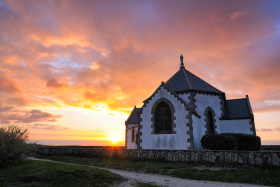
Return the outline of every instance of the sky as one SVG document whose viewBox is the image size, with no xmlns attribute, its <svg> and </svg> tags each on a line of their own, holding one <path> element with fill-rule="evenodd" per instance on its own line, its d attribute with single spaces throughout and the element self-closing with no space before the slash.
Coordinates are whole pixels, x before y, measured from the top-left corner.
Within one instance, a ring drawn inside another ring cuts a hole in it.
<svg viewBox="0 0 280 187">
<path fill-rule="evenodd" d="M 29 130 L 29 140 L 46 145 L 124 145 L 125 129 L 124 123 L 134 106 L 141 107 L 143 103 L 156 89 L 162 81 L 167 81 L 180 67 L 180 55 L 183 54 L 186 69 L 225 93 L 227 99 L 245 98 L 248 94 L 254 112 L 257 135 L 261 137 L 262 144 L 280 144 L 280 0 L 261 1 L 257 0 L 233 1 L 216 0 L 178 1 L 126 1 L 60 0 L 54 1 L 50 0 L 6 1 L 0 0 L 0 127 L 15 124 Z"/>
</svg>

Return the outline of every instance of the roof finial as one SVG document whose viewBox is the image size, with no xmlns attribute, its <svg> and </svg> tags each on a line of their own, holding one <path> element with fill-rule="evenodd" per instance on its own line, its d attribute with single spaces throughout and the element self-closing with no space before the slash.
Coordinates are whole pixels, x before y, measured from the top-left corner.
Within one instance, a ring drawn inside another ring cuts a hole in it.
<svg viewBox="0 0 280 187">
<path fill-rule="evenodd" d="M 185 68 L 184 66 L 183 59 L 184 58 L 182 54 L 181 53 L 180 59 L 181 63 L 180 66 L 181 64 L 180 69 Z"/>
</svg>

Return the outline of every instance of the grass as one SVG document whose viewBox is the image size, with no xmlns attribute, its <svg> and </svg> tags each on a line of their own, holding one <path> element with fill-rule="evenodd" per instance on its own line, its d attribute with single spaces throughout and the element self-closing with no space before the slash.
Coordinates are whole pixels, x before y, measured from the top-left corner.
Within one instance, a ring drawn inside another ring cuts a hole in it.
<svg viewBox="0 0 280 187">
<path fill-rule="evenodd" d="M 195 163 L 177 162 L 152 161 L 142 160 L 128 161 L 130 160 L 106 159 L 81 157 L 65 156 L 52 156 L 40 155 L 36 154 L 35 157 L 40 158 L 54 160 L 64 162 L 101 167 L 113 168 L 118 169 L 138 172 L 147 173 L 154 173 L 173 176 L 176 177 L 188 179 L 201 180 L 215 181 L 235 183 L 244 183 L 264 185 L 271 186 L 280 186 L 280 167 L 265 166 L 257 166 L 235 165 L 221 165 L 217 168 L 216 164 L 212 166 L 208 164 L 204 165 Z"/>
<path fill-rule="evenodd" d="M 167 170 L 172 169 L 176 169 L 189 167 L 192 165 L 188 163 L 176 162 L 172 162 L 156 161 L 138 160 L 130 161 L 132 160 L 110 159 L 103 159 L 90 157 L 81 157 L 67 156 L 63 156 L 59 155 L 59 156 L 54 155 L 50 156 L 37 154 L 32 155 L 37 158 L 54 160 L 57 161 L 85 165 L 89 165 L 99 167 L 111 168 L 124 170 L 140 172 L 149 173 L 154 173 L 165 174 Z"/>
<path fill-rule="evenodd" d="M 112 173 L 106 170 L 92 168 L 84 166 L 78 166 L 66 164 L 40 161 L 23 160 L 10 167 L 0 170 L 0 187 L 17 186 L 21 187 L 30 186 L 36 186 L 42 187 L 46 186 L 50 187 L 55 186 L 67 187 L 88 186 L 109 186 L 115 183 L 122 182 L 120 181 L 124 180 L 121 176 Z"/>
<path fill-rule="evenodd" d="M 182 169 L 180 170 L 175 170 L 170 172 L 170 175 L 176 177 L 190 179 L 199 180 L 218 181 L 222 182 L 241 183 L 259 184 L 270 186 L 279 186 L 280 184 L 280 178 L 279 180 L 280 173 L 279 171 L 259 170 L 246 169 L 244 170 L 229 169 L 225 170 L 213 170 L 205 169 L 201 170 L 193 169 Z"/>
</svg>

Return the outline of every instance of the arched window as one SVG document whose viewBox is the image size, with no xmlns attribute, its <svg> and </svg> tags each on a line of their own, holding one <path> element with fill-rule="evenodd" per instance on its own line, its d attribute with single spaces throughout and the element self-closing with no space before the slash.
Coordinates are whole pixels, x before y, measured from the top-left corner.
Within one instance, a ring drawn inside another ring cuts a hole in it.
<svg viewBox="0 0 280 187">
<path fill-rule="evenodd" d="M 208 111 L 207 116 L 207 123 L 209 124 L 207 124 L 209 131 L 208 133 L 210 134 L 214 134 L 215 129 L 214 128 L 213 120 L 213 116 L 211 111 Z"/>
<path fill-rule="evenodd" d="M 163 102 L 162 102 L 160 103 L 159 103 L 155 110 L 155 133 L 160 134 L 165 134 L 172 133 L 172 121 L 171 123 L 172 117 L 171 110 L 167 103 Z"/>
</svg>

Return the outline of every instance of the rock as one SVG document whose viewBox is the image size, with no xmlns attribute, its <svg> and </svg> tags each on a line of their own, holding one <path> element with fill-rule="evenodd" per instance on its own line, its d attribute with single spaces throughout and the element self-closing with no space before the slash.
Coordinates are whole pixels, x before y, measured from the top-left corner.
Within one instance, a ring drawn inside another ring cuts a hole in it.
<svg viewBox="0 0 280 187">
<path fill-rule="evenodd" d="M 275 166 L 280 166 L 280 160 L 278 156 L 277 157 L 276 153 L 271 153 L 271 157 L 272 165 Z"/>
</svg>

